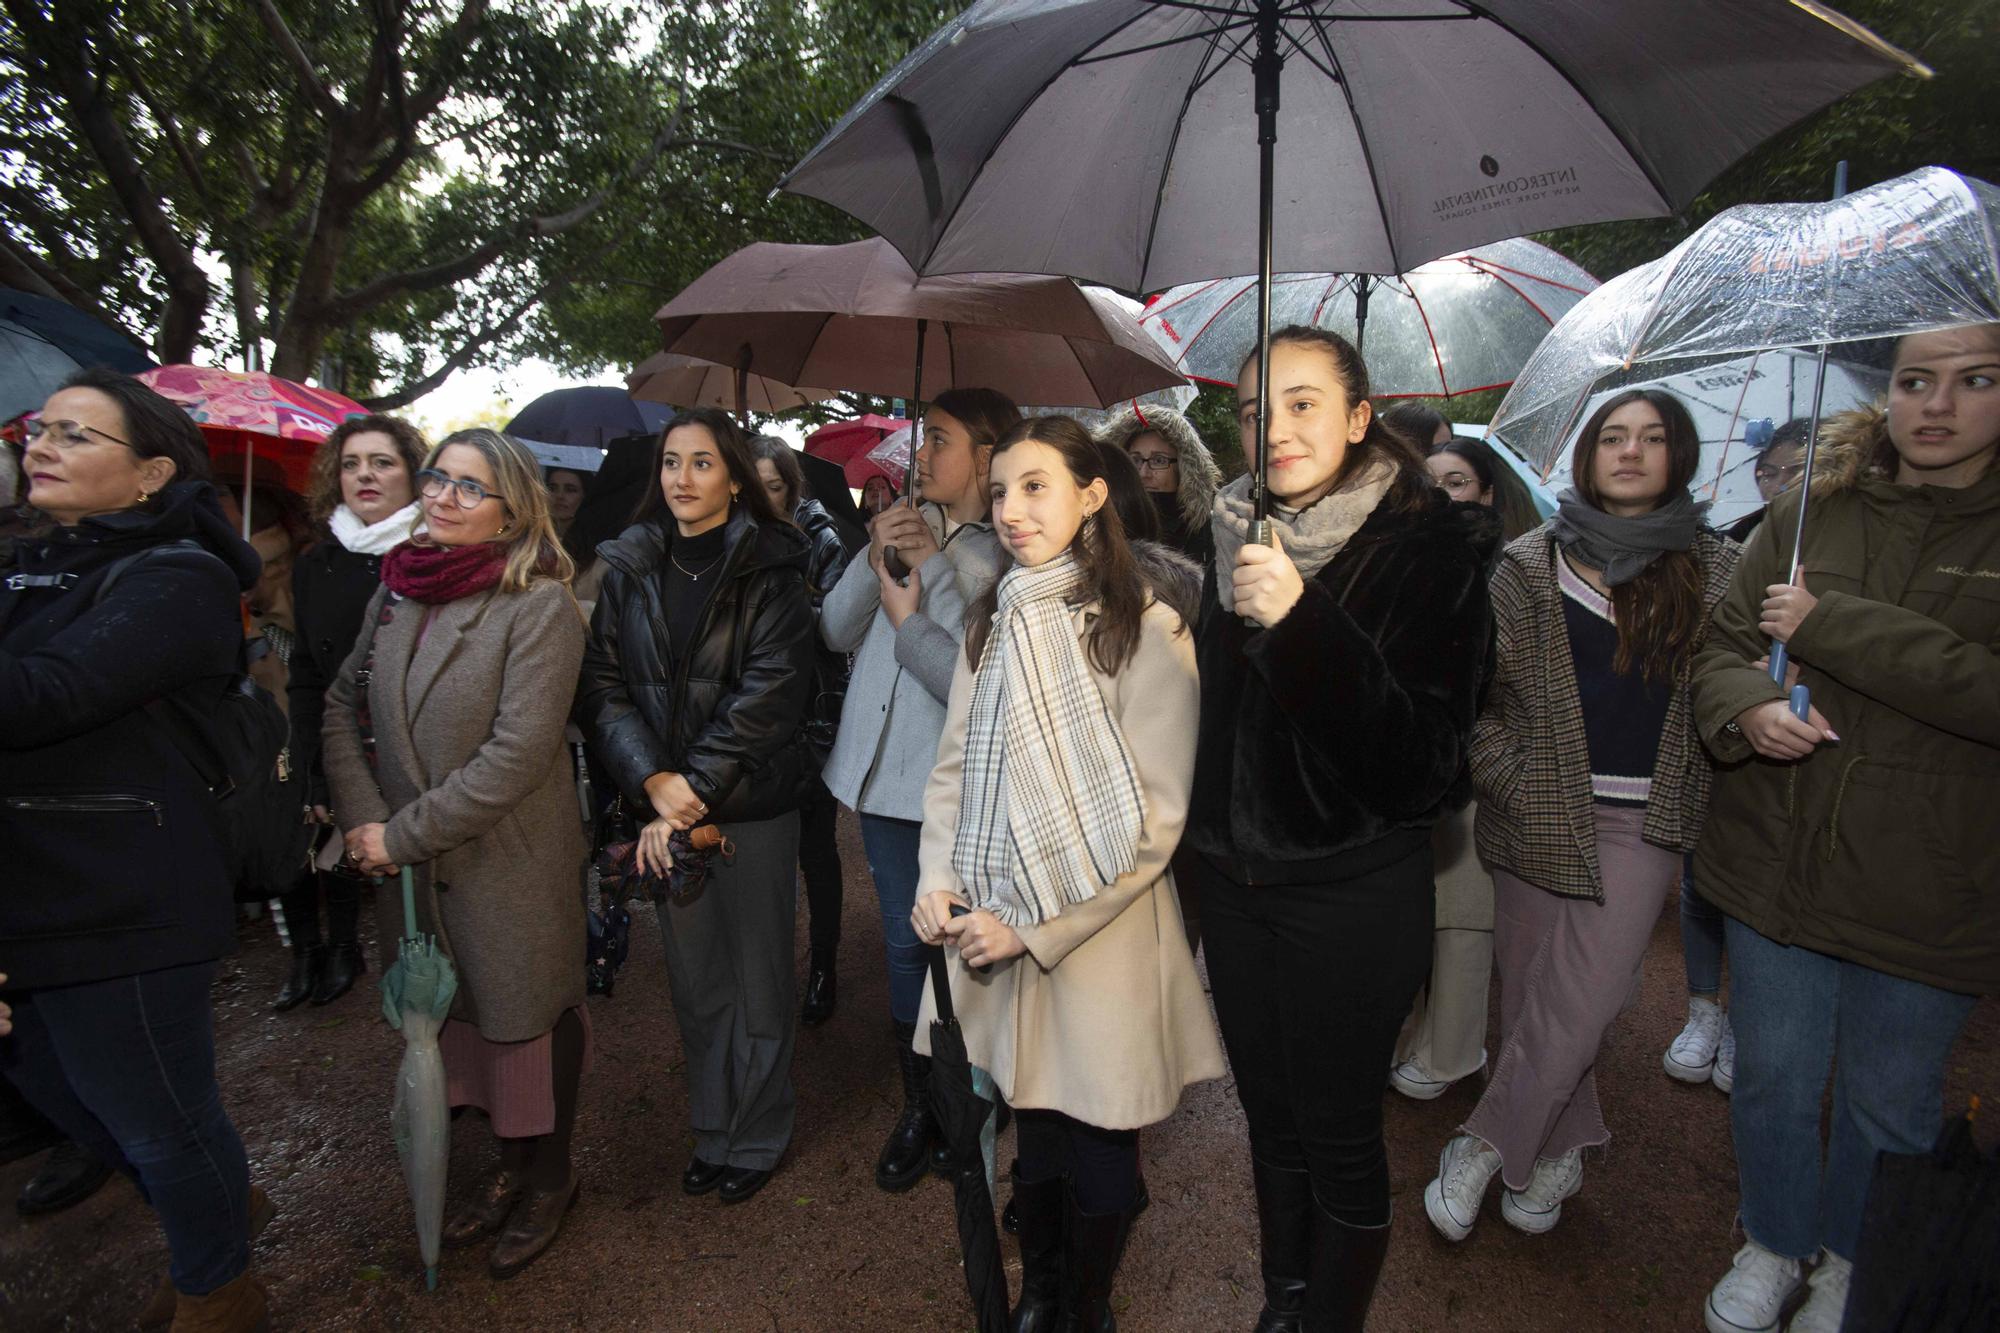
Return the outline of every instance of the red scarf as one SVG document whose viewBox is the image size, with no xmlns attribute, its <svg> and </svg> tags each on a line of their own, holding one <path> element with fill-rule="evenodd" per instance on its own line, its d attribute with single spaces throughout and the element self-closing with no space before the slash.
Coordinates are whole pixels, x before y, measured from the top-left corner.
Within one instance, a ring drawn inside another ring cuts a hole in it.
<svg viewBox="0 0 2000 1333">
<path fill-rule="evenodd" d="M 441 605 L 487 591 L 499 583 L 507 561 L 507 547 L 500 543 L 484 542 L 466 546 L 420 545 L 407 541 L 393 548 L 382 558 L 382 581 L 398 596 L 424 604 Z"/>
</svg>

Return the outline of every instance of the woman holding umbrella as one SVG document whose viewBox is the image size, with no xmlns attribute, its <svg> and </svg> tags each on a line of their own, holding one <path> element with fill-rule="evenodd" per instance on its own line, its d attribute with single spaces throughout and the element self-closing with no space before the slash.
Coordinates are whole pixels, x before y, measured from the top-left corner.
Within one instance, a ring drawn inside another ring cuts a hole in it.
<svg viewBox="0 0 2000 1333">
<path fill-rule="evenodd" d="M 445 1246 L 466 1247 L 498 1232 L 488 1269 L 497 1279 L 514 1276 L 550 1246 L 579 1188 L 569 1146 L 590 1037 L 584 1010 L 584 907 L 577 889 L 584 848 L 563 732 L 583 651 L 584 621 L 568 586 L 571 564 L 556 539 L 535 459 L 513 438 L 476 428 L 443 439 L 415 476 L 427 531 L 387 552 L 359 639 L 327 690 L 322 754 L 333 809 L 354 870 L 377 878 L 419 868 L 418 933 L 437 937 L 457 969 L 458 993 L 440 1037 L 451 1103 L 483 1108 L 500 1143 L 499 1158 L 444 1227 Z M 399 885 L 378 895 L 383 940 L 404 937 Z"/>
<path fill-rule="evenodd" d="M 2000 989 L 2000 849 L 1991 833 L 2000 772 L 2000 325 L 1978 325 L 1904 337 L 1897 345 L 1886 407 L 1834 418 L 1809 484 L 1779 497 L 1753 536 L 1694 671 L 1696 725 L 1722 765 L 1695 869 L 1703 894 L 1725 913 L 1737 1047 L 1732 1109 L 1746 1244 L 1707 1301 L 1706 1326 L 1717 1333 L 1773 1329 L 1814 1257 L 1810 1296 L 1789 1327 L 1811 1333 L 1839 1328 L 1876 1154 L 1925 1152 L 1939 1133 L 1944 1062 L 1978 997 Z M 1801 720 L 1758 661 L 1773 639 L 1785 644 L 1812 699 Z M 1785 584 L 1799 506 L 1810 502 L 1798 587 Z M 1821 1107 L 1830 1065 L 1835 1068 L 1830 1137 L 1821 1149 Z"/>
<path fill-rule="evenodd" d="M 1001 578 L 968 611 L 966 644 L 954 674 L 943 740 L 925 792 L 920 893 L 910 918 L 919 940 L 955 951 L 950 990 L 973 1064 L 990 1071 L 1020 1125 L 1014 1199 L 1020 1215 L 1023 1280 L 1016 1333 L 1114 1328 L 1108 1301 L 1139 1186 L 1138 1129 L 1171 1115 L 1185 1085 L 1222 1075 L 1222 1062 L 1166 870 L 1188 808 L 1198 697 L 1193 638 L 1180 613 L 1155 597 L 1109 500 L 1100 451 L 1085 428 L 1060 415 L 1023 421 L 1000 439 L 992 461 L 993 516 L 1008 556 Z M 921 1024 L 918 1048 L 928 1051 L 929 1023 Z"/>
<path fill-rule="evenodd" d="M 1499 528 L 1489 510 L 1451 502 L 1438 491 L 1416 450 L 1373 417 L 1366 366 L 1342 337 L 1295 326 L 1273 334 L 1267 443 L 1277 545 L 1247 543 L 1249 477 L 1223 488 L 1216 510 L 1217 559 L 1205 595 L 1200 637 L 1200 744 L 1187 837 L 1195 849 L 1210 982 L 1250 1133 L 1266 1302 L 1259 1330 L 1360 1330 L 1388 1244 L 1391 1200 L 1380 1103 L 1396 1037 L 1429 966 L 1433 917 L 1431 826 L 1465 799 L 1465 754 L 1490 633 L 1485 571 Z M 1252 450 L 1260 364 L 1252 355 L 1238 384 L 1247 454 Z"/>
<path fill-rule="evenodd" d="M 1501 978 L 1502 1016 L 1500 1056 L 1476 1109 L 1444 1149 L 1424 1202 L 1433 1225 L 1450 1241 L 1467 1237 L 1494 1175 L 1504 1177 L 1503 1218 L 1530 1235 L 1549 1231 L 1582 1181 L 1582 1149 L 1609 1142 L 1592 1073 L 1602 1039 L 1632 993 L 1653 927 L 1701 827 L 1711 779 L 1709 761 L 1694 738 L 1686 681 L 1710 611 L 1726 589 L 1737 548 L 1705 527 L 1687 488 L 1700 462 L 1699 433 L 1682 403 L 1666 392 L 1648 389 L 1615 394 L 1592 414 L 1577 437 L 1571 461 L 1576 485 L 1562 493 L 1555 519 L 1507 545 L 1492 580 L 1497 665 L 1471 747 L 1479 852 L 1495 879 L 1495 956 Z"/>
</svg>

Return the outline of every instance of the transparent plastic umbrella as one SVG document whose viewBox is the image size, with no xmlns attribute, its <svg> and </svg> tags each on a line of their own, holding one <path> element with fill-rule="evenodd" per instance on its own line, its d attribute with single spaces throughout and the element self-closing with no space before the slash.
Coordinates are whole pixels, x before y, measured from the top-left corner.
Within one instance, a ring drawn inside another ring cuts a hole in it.
<svg viewBox="0 0 2000 1333">
<path fill-rule="evenodd" d="M 396 1076 L 391 1122 L 412 1205 L 428 1288 L 436 1289 L 446 1184 L 450 1119 L 445 1068 L 437 1039 L 458 986 L 454 967 L 433 936 L 420 933 L 416 917 L 413 872 L 407 865 L 401 873 L 405 928 L 394 963 L 385 971 L 381 983 L 384 1016 L 404 1034 L 405 1053 Z"/>
</svg>

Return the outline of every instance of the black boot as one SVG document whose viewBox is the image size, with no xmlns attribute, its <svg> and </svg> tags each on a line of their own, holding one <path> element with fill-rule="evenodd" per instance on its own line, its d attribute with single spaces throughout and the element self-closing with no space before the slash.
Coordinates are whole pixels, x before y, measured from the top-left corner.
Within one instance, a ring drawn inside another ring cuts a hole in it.
<svg viewBox="0 0 2000 1333">
<path fill-rule="evenodd" d="M 285 984 L 272 1003 L 272 1009 L 278 1012 L 286 1012 L 306 1001 L 319 985 L 325 964 L 326 951 L 323 947 L 294 945 L 290 974 Z"/>
<path fill-rule="evenodd" d="M 1270 1165 L 1253 1155 L 1253 1176 L 1259 1221 L 1261 1265 L 1265 1302 L 1252 1333 L 1301 1333 L 1311 1255 L 1313 1204 L 1309 1173 L 1303 1169 L 1288 1169 Z"/>
<path fill-rule="evenodd" d="M 1013 1173 L 1013 1209 L 1018 1215 L 1023 1276 L 1020 1301 L 1012 1313 L 1009 1333 L 1051 1333 L 1058 1325 L 1062 1293 L 1066 1182 L 1063 1178 L 1031 1182 L 1020 1179 L 1017 1165 Z"/>
<path fill-rule="evenodd" d="M 1344 1223 L 1325 1212 L 1314 1200 L 1312 1206 L 1311 1270 L 1305 1298 L 1304 1333 L 1362 1333 L 1376 1284 L 1389 1244 L 1391 1227 L 1387 1222 L 1375 1227 L 1359 1227 Z"/>
<path fill-rule="evenodd" d="M 326 1005 L 339 998 L 351 989 L 359 977 L 366 972 L 365 960 L 359 945 L 352 943 L 338 943 L 327 947 L 327 958 L 318 984 L 312 992 L 311 1003 L 316 1006 Z"/>
<path fill-rule="evenodd" d="M 800 1022 L 807 1027 L 816 1027 L 827 1021 L 834 1013 L 837 997 L 837 983 L 834 954 L 816 949 L 811 952 Z"/>
<path fill-rule="evenodd" d="M 1057 1333 L 1115 1333 L 1116 1323 L 1110 1304 L 1115 1278 L 1133 1215 L 1131 1209 L 1103 1215 L 1082 1212 L 1072 1194 L 1065 1199 L 1065 1238 L 1062 1281 L 1062 1309 Z"/>
<path fill-rule="evenodd" d="M 914 1186 L 930 1168 L 931 1147 L 936 1136 L 928 1099 L 929 1058 L 915 1053 L 913 1046 L 915 1023 L 895 1023 L 898 1060 L 903 1084 L 904 1106 L 878 1157 L 875 1174 L 878 1186 L 888 1192 L 901 1192 Z"/>
<path fill-rule="evenodd" d="M 35 1175 L 26 1182 L 16 1199 L 17 1212 L 24 1216 L 44 1215 L 66 1209 L 90 1197 L 110 1179 L 113 1169 L 86 1149 L 72 1141 L 64 1140 L 56 1145 Z"/>
</svg>

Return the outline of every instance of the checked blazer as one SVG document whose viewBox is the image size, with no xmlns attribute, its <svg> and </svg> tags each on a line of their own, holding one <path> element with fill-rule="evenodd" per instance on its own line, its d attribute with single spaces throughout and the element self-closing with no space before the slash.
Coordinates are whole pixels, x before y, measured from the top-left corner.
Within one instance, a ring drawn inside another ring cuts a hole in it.
<svg viewBox="0 0 2000 1333">
<path fill-rule="evenodd" d="M 1554 894 L 1603 900 L 1603 886 L 1596 844 L 1586 730 L 1557 584 L 1555 544 L 1546 524 L 1506 545 L 1490 580 L 1496 639 L 1496 671 L 1472 733 L 1469 762 L 1479 804 L 1475 838 L 1480 858 L 1489 870 L 1503 869 Z M 1711 760 L 1695 735 L 1685 664 L 1666 713 L 1643 831 L 1645 841 L 1674 851 L 1692 852 L 1701 829 L 1713 780 Z M 1726 591 L 1740 548 L 1713 531 L 1702 530 L 1691 549 L 1702 572 L 1703 621 L 1684 663 L 1691 663 L 1708 631 L 1709 618 Z"/>
</svg>

